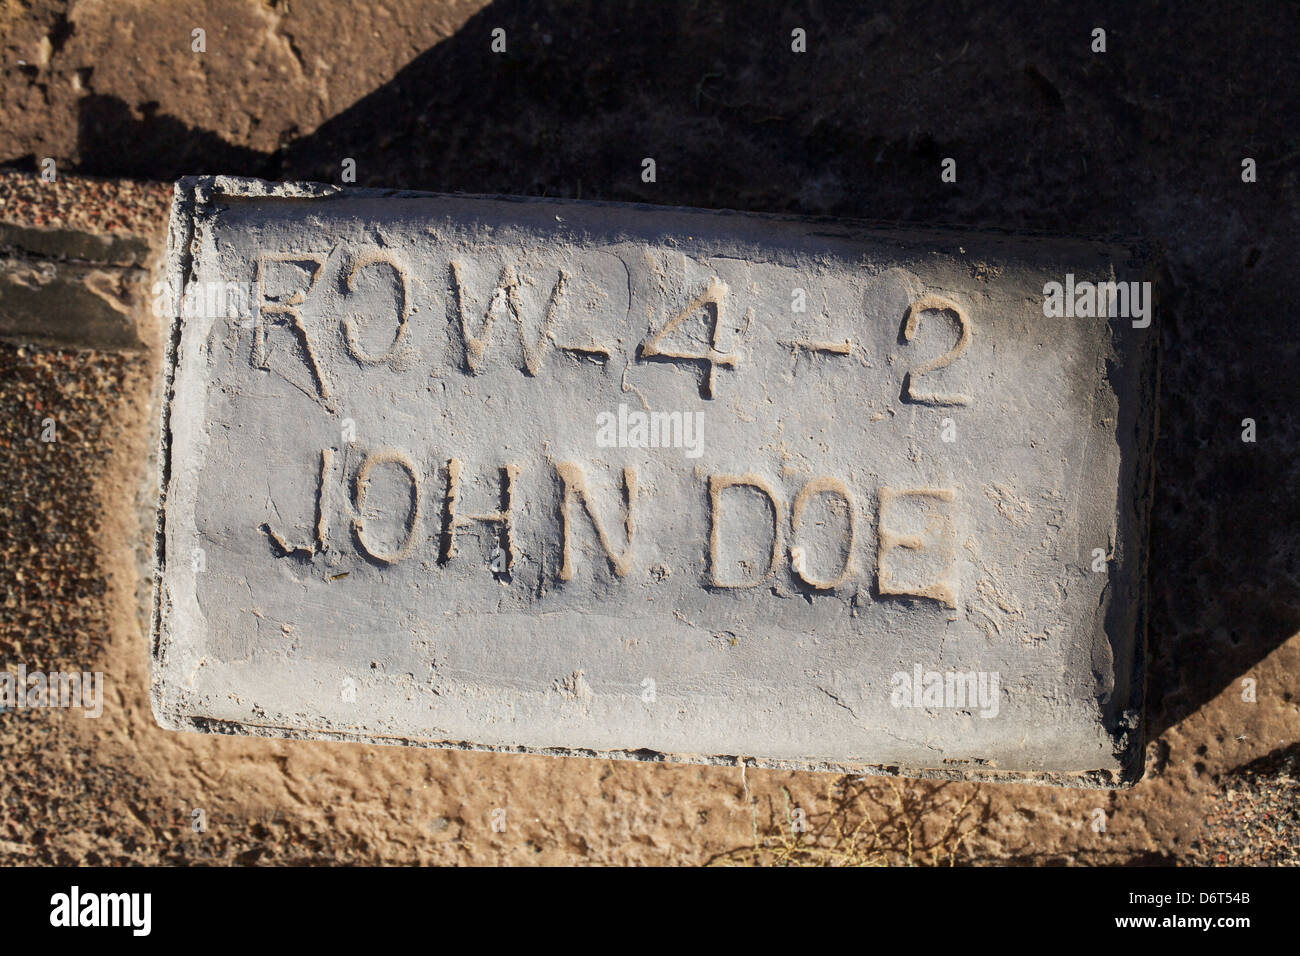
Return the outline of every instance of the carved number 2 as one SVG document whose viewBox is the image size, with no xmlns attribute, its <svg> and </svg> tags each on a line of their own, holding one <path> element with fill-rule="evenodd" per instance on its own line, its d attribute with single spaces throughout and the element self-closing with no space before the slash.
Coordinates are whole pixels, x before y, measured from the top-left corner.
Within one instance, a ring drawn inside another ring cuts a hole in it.
<svg viewBox="0 0 1300 956">
<path fill-rule="evenodd" d="M 968 317 L 959 305 L 940 296 L 926 295 L 914 302 L 908 309 L 903 330 L 904 341 L 911 342 L 917 330 L 922 313 L 931 310 L 949 312 L 956 317 L 960 330 L 958 341 L 947 353 L 911 369 L 905 377 L 902 396 L 904 400 L 944 406 L 968 405 L 972 401 L 970 396 L 961 393 L 943 394 L 919 391 L 914 388 L 917 380 L 927 373 L 946 367 L 966 351 L 969 346 L 972 334 L 972 326 Z"/>
</svg>

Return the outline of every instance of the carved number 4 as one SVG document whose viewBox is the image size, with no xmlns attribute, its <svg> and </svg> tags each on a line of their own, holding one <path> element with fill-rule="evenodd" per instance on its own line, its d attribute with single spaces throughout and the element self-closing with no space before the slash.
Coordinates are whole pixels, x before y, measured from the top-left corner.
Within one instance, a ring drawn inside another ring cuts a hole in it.
<svg viewBox="0 0 1300 956">
<path fill-rule="evenodd" d="M 727 286 L 714 276 L 703 292 L 688 303 L 684 309 L 670 319 L 659 332 L 648 337 L 640 346 L 639 359 L 680 359 L 697 361 L 707 366 L 707 375 L 703 387 L 704 397 L 713 398 L 716 392 L 716 371 L 719 366 L 736 367 L 737 360 L 734 354 L 718 351 L 720 327 L 723 323 L 723 305 L 727 292 Z M 697 353 L 666 346 L 664 339 L 676 330 L 689 318 L 700 310 L 704 310 L 711 324 L 709 349 Z M 746 329 L 753 318 L 752 308 L 746 315 Z"/>
<path fill-rule="evenodd" d="M 937 295 L 926 295 L 914 302 L 908 309 L 902 335 L 907 343 L 912 341 L 919 325 L 921 316 L 925 311 L 937 311 L 948 312 L 956 317 L 960 331 L 958 340 L 951 350 L 936 358 L 910 369 L 905 377 L 902 395 L 904 400 L 936 405 L 953 406 L 970 404 L 972 400 L 968 395 L 957 393 L 944 394 L 921 391 L 915 388 L 917 380 L 928 373 L 948 366 L 966 351 L 971 341 L 972 327 L 970 320 L 960 306 L 949 300 Z"/>
</svg>

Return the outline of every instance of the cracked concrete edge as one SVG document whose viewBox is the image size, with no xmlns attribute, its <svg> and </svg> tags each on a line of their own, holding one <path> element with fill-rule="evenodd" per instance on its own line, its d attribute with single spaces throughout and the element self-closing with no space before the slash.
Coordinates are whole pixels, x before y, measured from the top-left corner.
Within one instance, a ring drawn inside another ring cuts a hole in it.
<svg viewBox="0 0 1300 956">
<path fill-rule="evenodd" d="M 156 663 L 165 657 L 166 649 L 162 642 L 163 576 L 166 555 L 165 508 L 169 488 L 171 465 L 171 412 L 174 393 L 177 354 L 183 327 L 182 307 L 179 300 L 175 300 L 165 338 L 160 392 L 157 406 L 159 417 L 157 440 L 157 499 L 154 520 L 153 565 L 153 589 L 149 636 L 150 659 L 155 665 L 151 670 L 151 707 L 158 725 L 166 727 L 162 705 L 162 686 Z M 195 179 L 187 179 L 176 182 L 169 225 L 165 274 L 169 279 L 175 277 L 183 283 L 187 280 L 192 263 L 191 246 L 194 231 L 195 205 Z"/>
<path fill-rule="evenodd" d="M 222 198 L 234 200 L 275 199 L 287 201 L 338 198 L 440 198 L 460 200 L 485 200 L 540 206 L 563 206 L 577 204 L 592 208 L 643 211 L 658 214 L 684 213 L 722 218 L 730 217 L 753 222 L 784 222 L 825 227 L 817 234 L 829 238 L 848 238 L 864 232 L 917 241 L 950 241 L 967 236 L 987 242 L 1005 241 L 1017 244 L 1035 240 L 1050 240 L 1062 250 L 1098 252 L 1102 246 L 1115 263 L 1122 263 L 1154 281 L 1162 254 L 1157 244 L 1132 233 L 1076 235 L 1037 229 L 1009 229 L 948 223 L 937 226 L 908 221 L 752 211 L 724 208 L 707 208 L 666 204 L 491 193 L 459 192 L 451 193 L 416 189 L 348 186 L 302 181 L 269 181 L 253 177 L 206 175 L 181 177 L 176 186 L 184 184 L 202 207 Z"/>
<path fill-rule="evenodd" d="M 1112 595 L 1107 610 L 1107 631 L 1117 658 L 1122 654 L 1134 663 L 1125 691 L 1104 703 L 1117 769 L 1096 769 L 1073 772 L 1000 770 L 969 765 L 946 768 L 776 760 L 737 755 L 670 753 L 646 750 L 595 751 L 590 749 L 493 746 L 457 740 L 425 739 L 225 721 L 165 706 L 160 672 L 168 651 L 163 638 L 166 497 L 171 468 L 171 414 L 177 358 L 184 322 L 179 305 L 171 318 L 164 359 L 158 440 L 158 504 L 155 525 L 152 622 L 150 632 L 152 671 L 151 705 L 157 724 L 167 730 L 292 740 L 318 740 L 474 751 L 584 757 L 638 762 L 733 766 L 921 779 L 1040 785 L 1096 790 L 1129 789 L 1137 783 L 1144 774 L 1149 526 L 1154 485 L 1154 450 L 1159 368 L 1157 335 L 1133 336 L 1125 330 L 1122 339 L 1136 345 L 1126 353 L 1121 347 L 1120 326 L 1112 323 L 1113 355 L 1138 370 L 1120 404 L 1134 438 L 1122 464 L 1115 502 L 1121 530 L 1116 543 L 1116 559 L 1132 568 L 1130 585 L 1121 599 Z M 193 176 L 176 182 L 167 240 L 166 278 L 184 285 L 189 279 L 196 220 L 215 212 L 219 199 L 326 199 L 345 195 L 381 197 L 442 195 L 424 191 L 341 187 L 307 182 L 276 183 L 245 177 Z M 692 212 L 750 219 L 820 223 L 847 233 L 870 230 L 914 239 L 932 235 L 949 239 L 965 234 L 1023 240 L 1027 234 L 968 228 L 934 229 L 907 224 L 718 210 L 688 209 Z M 1084 239 L 1034 233 L 1028 237 L 1051 238 L 1095 249 L 1101 242 L 1114 246 L 1115 262 L 1135 268 L 1156 287 L 1160 255 L 1153 245 L 1138 239 L 1119 237 Z M 590 201 L 591 206 L 669 212 L 678 207 Z M 534 197 L 485 195 L 456 197 L 492 199 L 528 203 L 574 202 Z"/>
<path fill-rule="evenodd" d="M 1137 778 L 1118 777 L 1108 770 L 1092 770 L 1073 773 L 1018 771 L 1004 771 L 967 764 L 945 768 L 920 768 L 895 765 L 821 762 L 759 758 L 746 755 L 671 753 L 649 749 L 625 750 L 499 746 L 448 739 L 428 739 L 324 729 L 305 729 L 268 724 L 229 721 L 195 715 L 183 718 L 170 714 L 158 722 L 166 730 L 196 733 L 312 742 L 317 741 L 410 747 L 426 749 L 614 760 L 625 762 L 707 766 L 727 766 L 784 771 L 828 773 L 866 777 L 891 777 L 943 781 L 1055 786 L 1089 790 L 1117 790 L 1131 787 Z"/>
<path fill-rule="evenodd" d="M 1159 439 L 1159 406 L 1161 358 L 1158 333 L 1153 329 L 1139 339 L 1141 346 L 1134 357 L 1139 366 L 1138 393 L 1121 406 L 1132 409 L 1133 448 L 1141 450 L 1122 461 L 1121 506 L 1130 530 L 1127 540 L 1137 553 L 1127 557 L 1134 567 L 1128 583 L 1133 591 L 1128 626 L 1133 641 L 1130 686 L 1131 707 L 1139 716 L 1139 723 L 1130 733 L 1126 748 L 1116 748 L 1124 767 L 1123 777 L 1130 787 L 1143 777 L 1147 741 L 1146 700 L 1147 696 L 1148 626 L 1150 611 L 1151 525 L 1156 485 L 1156 446 Z M 1147 253 L 1140 263 L 1144 279 L 1151 282 L 1156 294 L 1152 309 L 1158 304 L 1160 261 L 1158 255 Z"/>
</svg>

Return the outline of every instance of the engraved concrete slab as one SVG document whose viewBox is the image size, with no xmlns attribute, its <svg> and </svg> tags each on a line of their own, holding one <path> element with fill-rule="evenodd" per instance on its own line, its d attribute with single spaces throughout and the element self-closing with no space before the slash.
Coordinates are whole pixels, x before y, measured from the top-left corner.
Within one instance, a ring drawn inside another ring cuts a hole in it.
<svg viewBox="0 0 1300 956">
<path fill-rule="evenodd" d="M 171 279 L 176 292 L 163 421 L 153 658 L 155 716 L 164 727 L 199 731 L 614 757 L 1116 786 L 1140 776 L 1146 520 L 1153 434 L 1154 332 L 1141 262 L 1123 246 L 1015 237 L 875 229 L 860 224 L 602 204 L 451 197 L 204 177 L 178 183 L 171 230 Z"/>
</svg>

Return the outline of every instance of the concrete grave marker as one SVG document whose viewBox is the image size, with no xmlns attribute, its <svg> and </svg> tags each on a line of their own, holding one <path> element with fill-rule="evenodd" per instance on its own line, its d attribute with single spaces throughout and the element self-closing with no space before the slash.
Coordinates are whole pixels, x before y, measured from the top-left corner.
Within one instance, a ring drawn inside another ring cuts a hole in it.
<svg viewBox="0 0 1300 956">
<path fill-rule="evenodd" d="M 169 278 L 189 304 L 173 323 L 163 424 L 154 645 L 154 713 L 165 728 L 518 751 L 1111 786 L 1140 775 L 1146 525 L 1153 419 L 1155 329 L 1124 314 L 1045 316 L 1046 285 L 1141 281 L 1140 266 L 1122 246 L 984 235 L 871 229 L 860 224 L 602 204 L 451 197 L 205 177 L 177 184 Z"/>
</svg>

